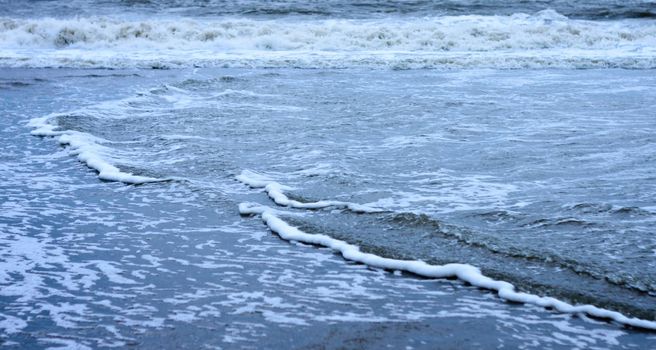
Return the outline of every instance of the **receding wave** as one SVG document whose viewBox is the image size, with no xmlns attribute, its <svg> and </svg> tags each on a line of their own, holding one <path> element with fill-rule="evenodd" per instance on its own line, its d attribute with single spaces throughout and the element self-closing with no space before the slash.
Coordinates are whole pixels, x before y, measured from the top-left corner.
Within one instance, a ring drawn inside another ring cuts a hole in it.
<svg viewBox="0 0 656 350">
<path fill-rule="evenodd" d="M 286 240 L 293 240 L 328 247 L 337 251 L 347 259 L 377 267 L 403 270 L 427 277 L 456 277 L 478 287 L 495 290 L 506 300 L 524 303 L 532 303 L 542 306 L 551 307 L 563 312 L 583 312 L 595 317 L 609 318 L 622 323 L 639 327 L 653 329 L 656 324 L 652 321 L 630 319 L 616 311 L 610 318 L 607 308 L 621 311 L 631 315 L 652 320 L 654 316 L 650 310 L 654 300 L 638 306 L 619 299 L 616 294 L 648 298 L 640 292 L 608 285 L 594 277 L 578 271 L 568 271 L 569 266 L 549 267 L 550 261 L 543 264 L 529 264 L 526 255 L 517 255 L 520 261 L 513 261 L 510 257 L 487 251 L 487 246 L 483 251 L 489 264 L 494 260 L 506 267 L 508 271 L 490 266 L 484 269 L 487 275 L 472 265 L 451 261 L 446 250 L 441 251 L 443 262 L 433 258 L 416 260 L 417 256 L 409 257 L 403 250 L 401 241 L 406 240 L 411 233 L 398 233 L 397 237 L 375 238 L 376 231 L 390 231 L 390 227 L 368 231 L 363 227 L 357 227 L 356 231 L 365 230 L 366 237 L 340 237 L 340 228 L 355 226 L 345 216 L 330 225 L 333 229 L 301 222 L 284 221 L 281 217 L 292 213 L 254 203 L 240 203 L 239 208 L 241 215 L 260 215 L 269 228 Z M 269 197 L 279 206 L 298 209 L 316 209 L 341 207 L 349 212 L 371 214 L 382 213 L 379 209 L 348 202 L 334 201 L 300 202 L 289 198 L 284 192 L 290 188 L 259 174 L 244 170 L 236 179 L 252 188 L 263 188 Z M 392 221 L 408 223 L 414 226 L 430 226 L 429 231 L 437 228 L 439 232 L 445 233 L 450 230 L 442 223 L 426 216 L 409 213 L 391 216 Z M 542 294 L 547 291 L 577 302 L 593 303 L 598 306 L 573 306 L 550 297 L 541 297 L 523 292 L 516 292 L 515 286 L 505 281 L 521 282 L 524 288 Z M 569 290 L 568 283 L 581 279 L 594 288 L 587 291 L 585 287 L 575 291 Z M 505 287 L 499 288 L 482 281 L 492 282 L 493 278 L 498 280 L 492 283 L 502 283 Z M 469 259 L 475 261 L 475 249 L 466 253 Z M 559 279 L 566 282 L 554 290 L 554 282 Z M 445 240 L 439 246 L 443 248 L 453 242 Z M 542 303 L 547 299 L 556 303 Z M 427 244 L 426 239 L 422 239 L 422 246 Z M 357 246 L 347 241 L 356 241 Z M 456 247 L 460 251 L 464 247 Z M 604 315 L 597 312 L 603 310 Z M 332 210 L 329 215 L 334 215 Z"/>
<path fill-rule="evenodd" d="M 37 136 L 54 137 L 63 146 L 67 146 L 71 155 L 75 155 L 79 160 L 90 168 L 95 170 L 101 180 L 121 182 L 128 184 L 142 184 L 152 182 L 170 181 L 170 179 L 163 179 L 135 174 L 124 166 L 120 169 L 113 164 L 111 153 L 117 152 L 102 144 L 107 141 L 87 132 L 82 131 L 85 127 L 83 119 L 79 116 L 64 113 L 62 114 L 53 114 L 42 117 L 34 118 L 29 121 L 28 125 L 34 128 L 30 134 Z M 75 124 L 81 124 L 79 127 Z"/>
<path fill-rule="evenodd" d="M 312 220 L 305 216 L 301 219 L 293 216 L 285 220 L 309 240 L 299 239 L 307 243 L 330 246 L 311 237 L 320 236 L 331 242 L 356 242 L 363 252 L 373 256 L 391 258 L 396 261 L 408 261 L 418 259 L 437 265 L 466 261 L 479 267 L 489 276 L 514 283 L 526 290 L 541 294 L 546 293 L 581 303 L 588 303 L 620 311 L 630 315 L 653 320 L 653 299 L 648 292 L 651 287 L 640 285 L 627 276 L 606 276 L 587 268 L 576 261 L 543 252 L 500 248 L 489 242 L 472 239 L 466 229 L 442 222 L 423 214 L 407 213 L 392 213 L 373 207 L 349 202 L 335 201 L 300 202 L 290 198 L 286 193 L 290 188 L 274 181 L 266 176 L 249 171 L 244 171 L 235 179 L 252 188 L 262 188 L 277 206 L 295 209 L 309 209 L 342 208 L 339 219 L 329 218 L 337 213 L 333 210 L 327 211 L 321 220 Z M 294 214 L 252 203 L 242 203 L 239 210 L 243 215 L 258 214 L 267 222 L 267 218 Z M 285 233 L 270 225 L 271 229 L 285 238 Z M 322 215 L 321 210 L 313 214 Z M 439 247 L 434 251 L 430 246 Z"/>
<path fill-rule="evenodd" d="M 583 68 L 604 67 L 637 68 L 656 68 L 656 22 L 633 20 L 599 22 L 570 19 L 548 9 L 533 15 L 519 14 L 508 16 L 449 16 L 428 18 L 307 20 L 257 20 L 245 19 L 124 21 L 102 17 L 67 19 L 0 19 L 0 64 L 7 66 L 196 66 L 200 65 L 333 67 L 371 65 L 391 65 L 401 68 L 482 66 L 504 68 L 549 67 Z"/>
</svg>

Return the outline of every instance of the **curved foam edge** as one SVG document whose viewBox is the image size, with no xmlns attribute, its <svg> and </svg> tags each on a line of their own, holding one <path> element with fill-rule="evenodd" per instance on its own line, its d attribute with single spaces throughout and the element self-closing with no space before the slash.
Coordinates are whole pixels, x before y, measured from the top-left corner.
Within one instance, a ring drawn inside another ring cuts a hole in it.
<svg viewBox="0 0 656 350">
<path fill-rule="evenodd" d="M 283 220 L 276 216 L 276 211 L 268 207 L 252 203 L 241 203 L 238 208 L 241 215 L 260 215 L 266 225 L 283 239 L 289 241 L 296 241 L 304 243 L 323 246 L 339 252 L 345 259 L 383 269 L 404 271 L 428 278 L 444 278 L 455 277 L 474 286 L 495 291 L 500 298 L 508 301 L 535 305 L 556 310 L 563 313 L 584 314 L 594 317 L 612 320 L 621 324 L 651 330 L 656 330 L 656 321 L 652 321 L 628 317 L 618 312 L 600 308 L 592 305 L 573 305 L 551 297 L 547 297 L 516 291 L 513 284 L 503 281 L 495 280 L 483 274 L 478 267 L 467 264 L 454 263 L 442 265 L 433 265 L 417 260 L 401 260 L 386 258 L 372 254 L 361 252 L 358 246 L 321 234 L 310 234 L 290 225 Z"/>
<path fill-rule="evenodd" d="M 280 184 L 265 176 L 245 169 L 240 175 L 236 176 L 237 180 L 253 188 L 263 188 L 270 198 L 278 205 L 301 209 L 320 209 L 330 207 L 344 208 L 357 213 L 373 213 L 382 212 L 385 210 L 355 203 L 339 201 L 332 201 L 302 202 L 291 199 L 285 195 L 284 191 L 291 190 L 292 188 Z"/>
<path fill-rule="evenodd" d="M 102 180 L 120 182 L 131 184 L 141 184 L 145 183 L 167 181 L 166 179 L 161 179 L 149 177 L 134 175 L 130 173 L 120 171 L 120 169 L 103 159 L 99 151 L 103 147 L 100 144 L 101 139 L 85 133 L 69 131 L 57 131 L 57 126 L 47 122 L 58 114 L 54 114 L 43 117 L 35 118 L 29 121 L 28 125 L 35 129 L 31 131 L 31 135 L 53 137 L 62 145 L 69 145 L 71 154 L 77 156 L 77 159 L 98 172 L 98 177 Z"/>
</svg>

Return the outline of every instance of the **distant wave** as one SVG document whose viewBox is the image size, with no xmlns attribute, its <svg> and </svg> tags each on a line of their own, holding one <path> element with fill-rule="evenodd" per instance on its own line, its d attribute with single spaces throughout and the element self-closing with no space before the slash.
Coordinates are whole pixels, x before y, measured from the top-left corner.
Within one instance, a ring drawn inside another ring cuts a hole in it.
<svg viewBox="0 0 656 350">
<path fill-rule="evenodd" d="M 543 11 L 533 16 L 519 14 L 511 16 L 460 16 L 399 20 L 336 20 L 290 21 L 280 20 L 260 21 L 243 19 L 207 21 L 184 19 L 173 21 L 144 21 L 126 22 L 105 18 L 0 20 L 0 45 L 4 48 L 145 48 L 180 49 L 191 48 L 229 50 L 239 49 L 285 51 L 296 50 L 347 51 L 376 50 L 426 51 L 475 51 L 522 50 L 559 48 L 602 49 L 656 45 L 656 23 L 645 24 L 632 22 L 599 22 L 570 20 L 553 11 Z"/>
<path fill-rule="evenodd" d="M 327 66 L 342 66 L 400 63 L 407 63 L 408 67 L 455 66 L 488 66 L 504 68 L 518 68 L 548 66 L 583 68 L 594 67 L 654 68 L 656 53 L 656 22 L 633 20 L 599 22 L 570 19 L 547 9 L 534 15 L 518 14 L 510 16 L 454 16 L 406 19 L 351 20 L 276 20 L 220 19 L 209 21 L 186 19 L 174 20 L 122 21 L 102 17 L 70 19 L 0 19 L 0 64 L 7 66 L 111 66 L 119 65 L 142 66 L 160 62 L 166 66 L 214 65 L 219 64 L 233 65 L 245 59 L 246 65 L 267 66 L 282 62 L 303 66 L 321 66 L 324 60 Z"/>
</svg>

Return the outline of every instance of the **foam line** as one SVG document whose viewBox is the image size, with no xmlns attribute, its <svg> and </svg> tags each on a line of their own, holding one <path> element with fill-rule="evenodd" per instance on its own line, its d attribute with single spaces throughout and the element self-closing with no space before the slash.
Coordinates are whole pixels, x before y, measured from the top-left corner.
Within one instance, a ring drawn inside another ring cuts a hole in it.
<svg viewBox="0 0 656 350">
<path fill-rule="evenodd" d="M 270 198 L 278 205 L 301 209 L 320 209 L 330 207 L 335 207 L 344 208 L 357 213 L 371 213 L 384 212 L 380 209 L 355 203 L 330 200 L 332 201 L 302 202 L 288 198 L 283 191 L 291 190 L 292 188 L 280 184 L 262 175 L 248 170 L 245 170 L 235 178 L 241 182 L 253 188 L 263 188 Z"/>
<path fill-rule="evenodd" d="M 365 264 L 369 266 L 392 270 L 399 270 L 430 278 L 444 278 L 455 277 L 474 286 L 490 290 L 496 291 L 499 297 L 508 301 L 536 305 L 547 308 L 552 308 L 562 313 L 584 314 L 594 317 L 613 320 L 621 324 L 651 330 L 656 330 L 656 322 L 626 316 L 618 312 L 600 308 L 592 305 L 573 305 L 551 297 L 545 297 L 516 291 L 514 286 L 510 283 L 493 279 L 483 274 L 478 267 L 467 264 L 454 263 L 442 265 L 433 265 L 417 260 L 401 260 L 386 258 L 372 254 L 361 252 L 358 246 L 321 234 L 310 234 L 290 225 L 276 216 L 276 212 L 268 207 L 251 203 L 240 203 L 239 208 L 240 213 L 244 215 L 260 215 L 267 226 L 284 240 L 295 241 L 327 247 L 340 253 L 345 259 Z"/>
<path fill-rule="evenodd" d="M 47 121 L 58 115 L 54 114 L 43 117 L 31 119 L 28 125 L 34 128 L 31 133 L 32 135 L 53 137 L 62 145 L 68 145 L 70 149 L 70 153 L 76 156 L 80 161 L 98 172 L 98 177 L 103 180 L 121 182 L 131 184 L 141 184 L 145 183 L 167 181 L 162 179 L 135 175 L 122 171 L 118 168 L 105 160 L 101 155 L 102 151 L 105 147 L 101 145 L 102 140 L 92 135 L 86 133 L 76 132 L 68 130 L 64 131 L 59 131 L 56 126 Z"/>
</svg>

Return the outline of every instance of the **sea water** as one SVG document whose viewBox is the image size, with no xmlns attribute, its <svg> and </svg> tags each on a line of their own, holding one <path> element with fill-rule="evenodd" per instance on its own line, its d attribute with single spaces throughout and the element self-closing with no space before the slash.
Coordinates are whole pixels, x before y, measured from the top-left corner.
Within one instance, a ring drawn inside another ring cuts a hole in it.
<svg viewBox="0 0 656 350">
<path fill-rule="evenodd" d="M 649 2 L 507 2 L 500 6 L 481 2 L 238 2 L 49 2 L 25 3 L 2 2 L 0 13 L 0 107 L 3 114 L 0 206 L 0 323 L 3 345 L 39 347 L 257 347 L 336 346 L 361 341 L 364 347 L 403 346 L 433 348 L 437 341 L 470 347 L 603 348 L 650 347 L 656 339 L 648 330 L 656 317 L 656 163 L 656 74 L 656 6 Z"/>
</svg>

